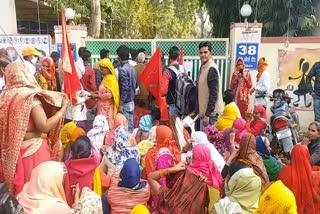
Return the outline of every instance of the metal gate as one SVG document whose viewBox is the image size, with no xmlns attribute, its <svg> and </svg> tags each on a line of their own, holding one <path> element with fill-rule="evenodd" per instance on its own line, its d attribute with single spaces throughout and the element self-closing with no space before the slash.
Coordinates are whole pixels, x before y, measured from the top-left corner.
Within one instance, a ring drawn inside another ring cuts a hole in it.
<svg viewBox="0 0 320 214">
<path fill-rule="evenodd" d="M 166 64 L 168 64 L 168 56 L 169 50 L 172 46 L 183 47 L 184 49 L 184 60 L 188 66 L 191 78 L 195 80 L 199 77 L 200 64 L 201 66 L 198 47 L 199 43 L 203 41 L 207 41 L 211 42 L 213 50 L 213 58 L 218 66 L 222 80 L 223 86 L 223 90 L 227 89 L 228 83 L 228 75 L 229 58 L 228 54 L 229 46 L 229 38 L 218 38 L 216 39 L 155 39 L 131 40 L 127 40 L 123 39 L 119 40 L 111 39 L 88 39 L 85 41 L 87 49 L 92 53 L 91 62 L 92 64 L 99 60 L 100 56 L 99 55 L 100 50 L 104 48 L 110 51 L 110 57 L 112 61 L 117 57 L 116 52 L 117 48 L 121 45 L 126 45 L 130 48 L 136 49 L 143 48 L 145 49 L 149 58 L 159 46 L 166 59 Z"/>
</svg>

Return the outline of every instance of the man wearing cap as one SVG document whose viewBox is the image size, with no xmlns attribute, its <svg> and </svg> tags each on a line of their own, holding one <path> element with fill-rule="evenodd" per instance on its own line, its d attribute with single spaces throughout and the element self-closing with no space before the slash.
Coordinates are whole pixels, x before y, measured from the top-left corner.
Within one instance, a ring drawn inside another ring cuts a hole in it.
<svg viewBox="0 0 320 214">
<path fill-rule="evenodd" d="M 4 75 L 5 71 L 5 67 L 10 63 L 10 59 L 9 58 L 6 50 L 5 49 L 1 49 L 0 52 L 0 93 L 1 93 L 5 85 L 5 77 Z"/>
<path fill-rule="evenodd" d="M 30 46 L 23 48 L 22 54 L 24 61 L 25 64 L 28 68 L 30 73 L 33 75 L 36 73 L 36 67 L 35 67 L 38 60 L 38 58 L 40 54 L 34 47 Z"/>
</svg>

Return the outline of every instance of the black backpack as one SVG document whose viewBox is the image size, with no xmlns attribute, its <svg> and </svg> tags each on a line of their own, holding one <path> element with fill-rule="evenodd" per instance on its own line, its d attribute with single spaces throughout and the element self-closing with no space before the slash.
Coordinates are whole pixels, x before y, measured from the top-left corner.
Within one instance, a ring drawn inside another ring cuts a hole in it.
<svg viewBox="0 0 320 214">
<path fill-rule="evenodd" d="M 196 86 L 192 79 L 190 79 L 188 75 L 184 73 L 180 73 L 177 77 L 176 84 L 176 100 L 175 104 L 179 111 L 181 115 L 187 115 L 194 111 L 197 97 L 197 91 Z"/>
</svg>

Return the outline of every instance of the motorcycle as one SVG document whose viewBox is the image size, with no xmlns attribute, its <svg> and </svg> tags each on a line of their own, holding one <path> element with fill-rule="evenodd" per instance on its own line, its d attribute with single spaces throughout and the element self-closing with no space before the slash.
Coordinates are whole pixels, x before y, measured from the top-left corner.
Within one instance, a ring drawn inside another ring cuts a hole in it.
<svg viewBox="0 0 320 214">
<path fill-rule="evenodd" d="M 282 154 L 290 160 L 291 158 L 291 151 L 294 146 L 300 142 L 299 132 L 300 128 L 299 123 L 299 118 L 296 112 L 293 111 L 290 106 L 291 100 L 294 98 L 289 97 L 285 90 L 281 89 L 277 89 L 273 91 L 271 98 L 270 96 L 270 101 L 273 101 L 273 104 L 270 109 L 273 114 L 270 119 L 271 130 L 272 136 L 272 140 L 270 145 L 274 154 Z"/>
</svg>

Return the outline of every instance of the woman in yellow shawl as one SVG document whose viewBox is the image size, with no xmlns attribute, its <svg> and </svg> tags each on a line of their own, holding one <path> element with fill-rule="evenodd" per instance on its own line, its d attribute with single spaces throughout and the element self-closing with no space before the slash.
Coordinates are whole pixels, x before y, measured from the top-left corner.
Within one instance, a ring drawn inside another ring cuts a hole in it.
<svg viewBox="0 0 320 214">
<path fill-rule="evenodd" d="M 215 124 L 215 127 L 221 132 L 228 128 L 232 128 L 233 126 L 234 121 L 237 119 L 238 115 L 237 109 L 233 106 L 233 105 L 230 104 L 226 105 L 223 114 L 219 118 Z"/>
<path fill-rule="evenodd" d="M 259 202 L 259 206 L 257 210 L 254 211 L 254 214 L 274 213 L 281 214 L 297 214 L 297 209 L 295 197 L 291 190 L 284 185 L 281 181 L 277 181 L 271 185 L 263 194 L 260 198 Z"/>
<path fill-rule="evenodd" d="M 103 76 L 103 79 L 100 86 L 99 87 L 99 100 L 97 104 L 97 114 L 99 115 L 103 115 L 107 118 L 110 129 L 114 128 L 114 118 L 116 115 L 118 111 L 120 100 L 119 84 L 115 74 L 115 70 L 113 66 L 111 61 L 109 59 L 105 58 L 106 59 L 102 59 L 99 63 L 100 69 Z"/>
</svg>

